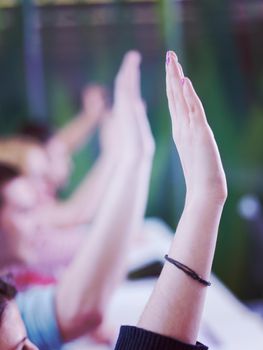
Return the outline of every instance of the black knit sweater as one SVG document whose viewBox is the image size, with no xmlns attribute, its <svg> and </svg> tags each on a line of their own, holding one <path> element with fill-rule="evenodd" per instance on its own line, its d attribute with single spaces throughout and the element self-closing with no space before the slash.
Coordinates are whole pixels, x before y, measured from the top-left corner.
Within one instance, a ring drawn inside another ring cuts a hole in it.
<svg viewBox="0 0 263 350">
<path fill-rule="evenodd" d="M 140 328 L 129 326 L 122 326 L 120 332 L 118 340 L 116 345 L 115 350 L 206 350 L 209 348 L 198 342 L 196 345 L 189 345 L 181 342 L 175 339 L 154 333 Z"/>
</svg>

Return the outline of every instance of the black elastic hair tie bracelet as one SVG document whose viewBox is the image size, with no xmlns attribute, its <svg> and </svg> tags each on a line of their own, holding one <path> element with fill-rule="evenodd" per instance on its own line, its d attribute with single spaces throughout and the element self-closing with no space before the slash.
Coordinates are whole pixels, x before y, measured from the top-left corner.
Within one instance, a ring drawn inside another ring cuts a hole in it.
<svg viewBox="0 0 263 350">
<path fill-rule="evenodd" d="M 184 272 L 189 276 L 195 280 L 206 286 L 211 286 L 211 283 L 201 278 L 196 272 L 185 265 L 176 260 L 175 260 L 171 258 L 166 254 L 165 256 L 165 260 L 172 264 L 183 271 Z"/>
</svg>

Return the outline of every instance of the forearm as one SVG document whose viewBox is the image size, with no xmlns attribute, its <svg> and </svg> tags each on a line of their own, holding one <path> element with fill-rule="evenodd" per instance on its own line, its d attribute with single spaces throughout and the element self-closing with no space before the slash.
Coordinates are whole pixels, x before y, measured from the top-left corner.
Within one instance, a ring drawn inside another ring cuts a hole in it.
<svg viewBox="0 0 263 350">
<path fill-rule="evenodd" d="M 81 334 L 82 332 L 90 330 L 86 320 L 94 315 L 102 314 L 116 286 L 123 277 L 125 273 L 127 253 L 133 233 L 139 230 L 144 214 L 147 195 L 147 191 L 141 192 L 142 183 L 148 186 L 151 163 L 147 165 L 127 164 L 123 161 L 119 165 L 115 175 L 98 216 L 92 228 L 89 237 L 79 252 L 76 258 L 67 271 L 60 282 L 57 292 L 57 307 L 59 318 L 62 321 L 61 328 L 63 330 L 64 338 L 69 339 Z M 74 319 L 73 327 L 71 318 Z M 64 307 L 66 302 L 67 308 Z"/>
<path fill-rule="evenodd" d="M 93 131 L 96 125 L 96 120 L 87 116 L 82 112 L 81 112 L 72 119 L 69 123 L 56 133 L 52 138 L 58 141 L 64 145 L 69 153 L 72 154 L 86 142 L 90 135 Z"/>
<path fill-rule="evenodd" d="M 72 219 L 78 224 L 90 222 L 95 216 L 111 183 L 112 179 L 114 175 L 117 164 L 116 160 L 112 157 L 107 156 L 103 154 L 99 156 L 99 157 L 92 168 L 78 187 L 69 199 L 65 204 L 65 207 L 70 209 L 67 211 L 71 212 Z"/>
<path fill-rule="evenodd" d="M 212 263 L 214 255 L 215 248 L 220 220 L 223 208 L 223 203 L 219 204 L 203 198 L 201 199 L 194 199 L 193 201 L 189 201 L 184 210 L 177 228 L 175 236 L 171 246 L 169 254 L 171 254 L 174 259 L 185 261 L 186 259 L 186 264 L 193 262 L 194 264 L 193 269 L 197 271 L 205 279 L 209 278 Z"/>
<path fill-rule="evenodd" d="M 44 222 L 52 227 L 61 228 L 67 228 L 78 225 L 86 224 L 93 220 L 98 209 L 109 186 L 116 165 L 114 161 L 108 157 L 100 156 L 92 168 L 81 183 L 70 197 L 70 198 L 64 201 L 56 201 L 47 205 L 41 209 L 41 215 L 43 218 Z"/>
<path fill-rule="evenodd" d="M 143 314 L 139 323 L 140 327 L 168 336 L 175 338 L 190 344 L 195 344 L 200 324 L 206 291 L 206 287 L 186 275 L 183 271 L 168 263 L 166 263 L 150 300 Z M 217 203 L 209 202 L 205 198 L 191 202 L 190 200 L 184 210 L 168 255 L 174 259 L 179 261 L 192 269 L 205 279 L 209 279 L 216 242 L 218 228 L 223 206 Z"/>
</svg>

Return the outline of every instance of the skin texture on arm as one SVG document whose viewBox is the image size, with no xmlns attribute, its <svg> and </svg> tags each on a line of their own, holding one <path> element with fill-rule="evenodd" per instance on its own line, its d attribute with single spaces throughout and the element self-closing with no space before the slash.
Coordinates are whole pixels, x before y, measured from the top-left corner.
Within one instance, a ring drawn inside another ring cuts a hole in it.
<svg viewBox="0 0 263 350">
<path fill-rule="evenodd" d="M 227 195 L 227 190 L 225 176 L 217 146 L 211 130 L 209 126 L 201 103 L 189 79 L 184 77 L 176 56 L 172 51 L 167 54 L 166 74 L 167 92 L 169 108 L 172 120 L 173 138 L 179 154 L 184 174 L 186 186 L 186 195 L 185 206 L 169 252 L 170 257 L 188 266 L 205 279 L 209 279 L 222 209 Z M 191 278 L 174 266 L 166 262 L 154 291 L 139 321 L 139 327 L 192 344 L 196 343 L 207 288 Z"/>
<path fill-rule="evenodd" d="M 120 152 L 117 165 L 108 190 L 105 195 L 101 209 L 91 229 L 89 236 L 72 263 L 64 274 L 59 282 L 56 293 L 56 303 L 57 317 L 62 335 L 65 340 L 70 340 L 96 328 L 101 322 L 110 298 L 115 288 L 125 275 L 127 254 L 133 234 L 138 232 L 142 223 L 147 199 L 149 179 L 151 170 L 154 147 L 150 130 L 146 118 L 145 109 L 139 93 L 140 75 L 139 71 L 140 57 L 136 52 L 130 52 L 125 57 L 115 83 L 115 99 L 111 121 L 115 132 L 113 140 L 119 143 L 118 148 Z"/>
</svg>

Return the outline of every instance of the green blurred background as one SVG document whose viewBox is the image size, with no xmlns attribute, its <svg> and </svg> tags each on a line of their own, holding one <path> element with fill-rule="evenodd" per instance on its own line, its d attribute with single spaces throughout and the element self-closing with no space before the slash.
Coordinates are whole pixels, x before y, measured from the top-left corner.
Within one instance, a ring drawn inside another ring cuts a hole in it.
<svg viewBox="0 0 263 350">
<path fill-rule="evenodd" d="M 43 1 L 15 1 L 0 1 L 0 135 L 15 134 L 28 121 L 47 123 L 53 128 L 61 127 L 77 113 L 80 107 L 80 90 L 89 82 L 96 81 L 111 87 L 123 55 L 128 49 L 138 49 L 142 54 L 142 91 L 148 106 L 148 114 L 157 146 L 147 215 L 162 217 L 171 227 L 175 228 L 183 206 L 185 188 L 180 164 L 172 143 L 169 117 L 165 95 L 164 64 L 166 49 L 172 49 L 176 51 L 187 75 L 191 78 L 203 102 L 221 152 L 228 180 L 229 196 L 223 215 L 214 266 L 215 273 L 242 299 L 263 298 L 263 227 L 241 217 L 237 209 L 241 196 L 251 193 L 257 196 L 259 201 L 263 193 L 263 44 L 263 1 L 208 1 L 116 1 Z M 94 141 L 75 157 L 75 170 L 67 194 L 71 191 L 85 174 L 97 153 L 97 145 Z"/>
</svg>

